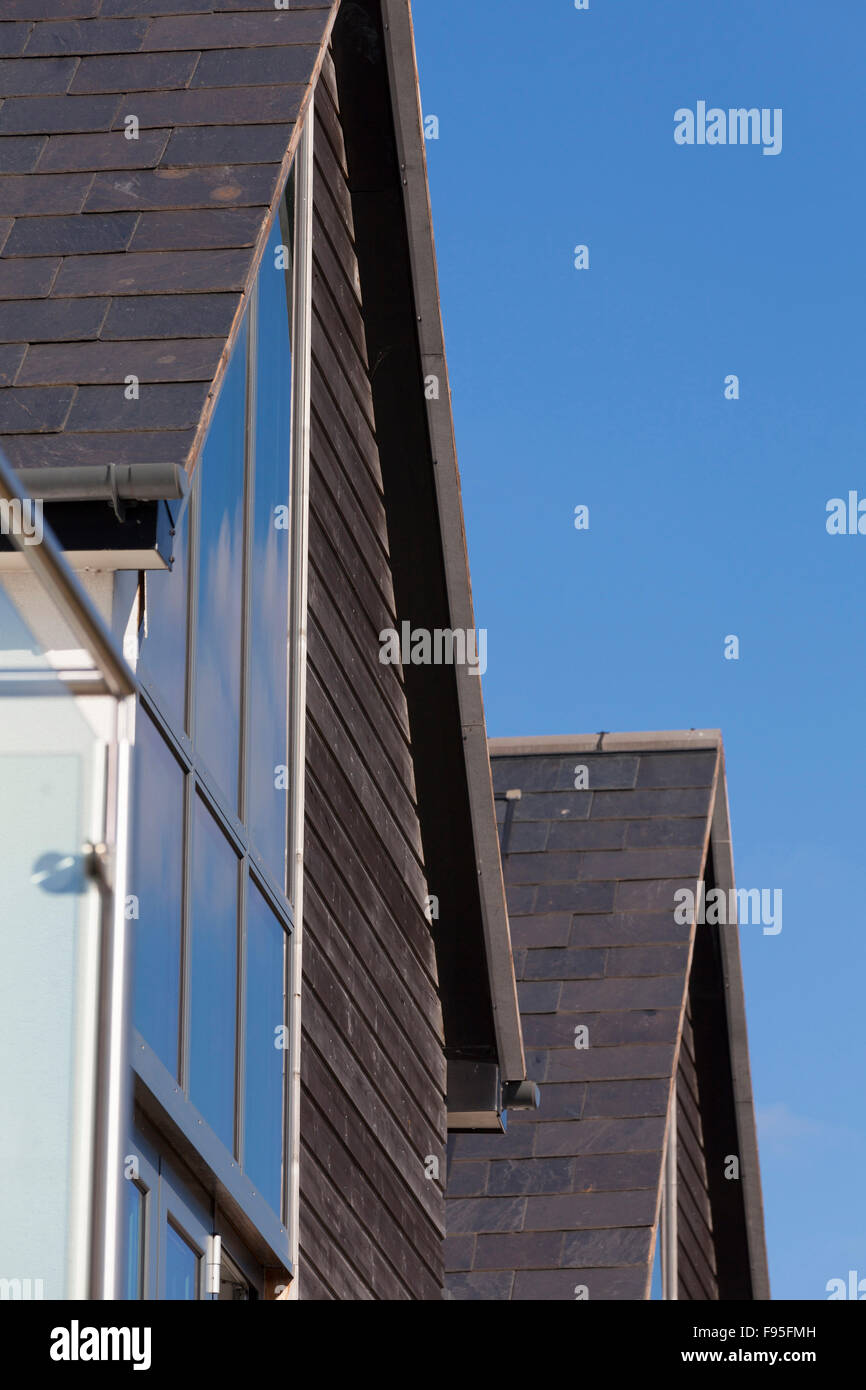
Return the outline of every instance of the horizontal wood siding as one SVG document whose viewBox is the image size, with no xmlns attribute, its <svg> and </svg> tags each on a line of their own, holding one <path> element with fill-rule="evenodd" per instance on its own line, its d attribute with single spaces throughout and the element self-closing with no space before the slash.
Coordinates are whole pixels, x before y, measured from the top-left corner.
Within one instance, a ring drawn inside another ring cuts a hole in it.
<svg viewBox="0 0 866 1390">
<path fill-rule="evenodd" d="M 445 1174 L 445 1066 L 433 943 L 422 905 L 427 895 L 405 693 L 399 669 L 379 663 L 379 631 L 397 624 L 343 140 L 333 66 L 329 57 L 316 94 L 309 633 L 301 1130 L 300 1297 L 353 1300 L 441 1298 L 443 1279 L 444 1196 L 441 1183 L 427 1178 L 425 1160 L 432 1154 Z"/>
<path fill-rule="evenodd" d="M 677 1076 L 678 1279 L 680 1300 L 700 1301 L 717 1300 L 719 1296 L 712 1219 L 701 1113 L 700 1090 L 695 1060 L 691 999 L 686 1006 Z"/>
</svg>

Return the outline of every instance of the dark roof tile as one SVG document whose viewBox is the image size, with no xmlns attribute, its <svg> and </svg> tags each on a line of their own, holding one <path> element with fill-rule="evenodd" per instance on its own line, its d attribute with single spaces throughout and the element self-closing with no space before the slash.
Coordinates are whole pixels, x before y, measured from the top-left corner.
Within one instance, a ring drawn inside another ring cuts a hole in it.
<svg viewBox="0 0 866 1390">
<path fill-rule="evenodd" d="M 6 301 L 0 304 L 0 342 L 57 342 L 97 338 L 100 332 L 110 300 L 103 298 L 84 300 L 64 300 L 60 299 L 21 301 Z"/>
<path fill-rule="evenodd" d="M 169 129 L 153 129 L 140 132 L 138 140 L 127 140 L 122 131 L 99 134 L 55 135 L 49 137 L 38 164 L 39 172 L 86 170 L 87 171 L 145 169 L 155 166 L 160 162 L 171 134 Z"/>
<path fill-rule="evenodd" d="M 213 50 L 202 54 L 189 84 L 191 88 L 265 85 L 273 83 L 285 83 L 306 82 L 315 64 L 317 53 L 315 44 L 266 48 Z"/>
<path fill-rule="evenodd" d="M 118 434 L 114 432 L 98 433 L 62 433 L 53 434 L 9 435 L 4 438 L 4 451 L 13 467 L 70 466 L 99 466 L 117 462 L 120 456 Z M 185 431 L 129 432 L 123 436 L 122 458 L 124 463 L 163 463 L 185 466 L 195 435 L 194 429 Z"/>
<path fill-rule="evenodd" d="M 145 251 L 225 248 L 255 245 L 261 226 L 261 208 L 239 208 L 235 209 L 147 212 L 141 214 L 130 247 L 131 251 Z"/>
<path fill-rule="evenodd" d="M 44 20 L 34 25 L 25 46 L 26 56 L 49 54 L 131 53 L 137 51 L 150 23 L 150 19 L 141 18 L 126 20 Z"/>
<path fill-rule="evenodd" d="M 0 137 L 0 174 L 19 173 L 28 173 L 35 169 L 46 142 L 46 136 L 12 136 Z"/>
<path fill-rule="evenodd" d="M 83 58 L 69 89 L 71 93 L 81 94 L 121 92 L 126 93 L 148 92 L 155 88 L 163 89 L 182 88 L 187 85 L 199 59 L 199 53 L 146 54 L 95 56 Z"/>
<path fill-rule="evenodd" d="M 86 431 L 139 430 L 151 426 L 153 421 L 158 420 L 160 429 L 180 430 L 195 428 L 210 387 L 208 382 L 186 383 L 181 384 L 141 386 L 138 400 L 127 399 L 122 385 L 106 386 L 86 386 L 79 389 L 66 426 L 67 431 Z"/>
<path fill-rule="evenodd" d="M 0 97 L 41 95 L 66 93 L 74 76 L 79 60 L 74 57 L 62 58 L 53 57 L 49 58 L 13 58 L 0 61 Z"/>
<path fill-rule="evenodd" d="M 43 213 L 54 215 L 81 211 L 91 186 L 92 176 L 87 174 L 31 174 L 20 176 L 4 176 L 0 185 L 0 196 L 5 214 L 16 216 L 34 216 Z"/>
<path fill-rule="evenodd" d="M 85 206 L 86 211 L 106 211 L 132 208 L 151 209 L 182 209 L 235 206 L 260 206 L 263 210 L 269 205 L 275 191 L 279 172 L 279 165 L 258 165 L 195 169 L 158 170 L 136 173 L 105 173 L 96 175 Z"/>
<path fill-rule="evenodd" d="M 168 166 L 200 166 L 239 163 L 253 164 L 280 162 L 292 132 L 289 125 L 217 125 L 208 127 L 196 126 L 175 130 L 165 152 L 164 163 Z"/>
<path fill-rule="evenodd" d="M 319 44 L 325 31 L 328 7 L 274 11 L 272 7 L 260 13 L 179 15 L 154 19 L 142 44 L 142 51 L 180 51 L 186 49 L 224 49 L 234 47 L 255 47 L 279 44 Z M 109 0 L 104 13 L 112 13 Z"/>
<path fill-rule="evenodd" d="M 227 335 L 240 302 L 240 294 L 209 294 L 181 295 L 163 295 L 133 296 L 113 300 L 101 336 L 106 339 L 122 340 L 140 338 L 187 338 L 197 336 L 208 338 Z M 54 303 L 85 304 L 95 302 L 86 300 L 59 300 Z"/>
<path fill-rule="evenodd" d="M 185 340 L 179 339 L 150 341 L 90 342 L 31 346 L 19 374 L 19 384 L 84 383 L 122 383 L 129 374 L 137 376 L 140 382 L 202 381 L 211 382 L 224 349 L 224 337 Z M 0 384 L 4 384 L 2 377 L 4 354 L 15 352 L 19 364 L 25 350 L 23 344 L 8 348 L 0 348 Z"/>
<path fill-rule="evenodd" d="M 0 387 L 11 385 L 15 381 L 21 362 L 27 350 L 25 344 L 5 344 L 0 346 Z"/>
<path fill-rule="evenodd" d="M 182 293 L 213 292 L 243 289 L 252 257 L 252 248 L 211 251 L 206 256 L 197 251 L 70 256 L 64 260 L 53 291 L 57 296 L 121 295 L 148 295 L 158 293 Z"/>
<path fill-rule="evenodd" d="M 0 27 L 0 55 L 12 57 L 21 53 L 26 45 L 32 26 L 25 22 L 1 22 Z"/>
<path fill-rule="evenodd" d="M 107 131 L 112 127 L 119 104 L 118 96 L 75 96 L 66 95 L 49 97 L 8 97 L 0 109 L 0 133 L 25 133 L 45 134 L 69 132 L 88 132 Z"/>
<path fill-rule="evenodd" d="M 294 122 L 298 115 L 304 91 L 302 86 L 269 85 L 260 87 L 166 91 L 134 92 L 123 98 L 113 123 L 119 129 L 129 115 L 135 115 L 141 128 L 165 126 L 213 126 L 220 122 L 224 126 L 278 122 Z"/>
<path fill-rule="evenodd" d="M 24 299 L 34 297 L 43 297 L 49 293 L 60 263 L 59 258 L 37 259 L 24 260 L 0 260 L 0 299 Z"/>
<path fill-rule="evenodd" d="M 63 216 L 18 218 L 5 248 L 5 257 L 23 257 L 39 255 L 120 251 L 129 245 L 139 215 L 135 212 L 86 216 Z"/>
<path fill-rule="evenodd" d="M 0 389 L 0 432 L 7 434 L 17 434 L 60 430 L 65 422 L 76 389 L 70 387 L 34 388 L 20 389 L 16 388 Z"/>
</svg>

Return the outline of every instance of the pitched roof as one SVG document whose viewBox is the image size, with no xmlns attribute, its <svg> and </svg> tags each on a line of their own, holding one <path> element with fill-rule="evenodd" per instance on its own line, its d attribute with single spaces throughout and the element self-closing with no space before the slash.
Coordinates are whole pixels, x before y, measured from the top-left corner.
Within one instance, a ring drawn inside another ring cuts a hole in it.
<svg viewBox="0 0 866 1390">
<path fill-rule="evenodd" d="M 590 1299 L 639 1299 L 648 1297 L 661 1186 L 666 1117 L 680 1057 L 696 934 L 695 923 L 679 924 L 674 917 L 674 892 L 705 877 L 711 845 L 717 882 L 722 883 L 730 857 L 721 738 L 713 730 L 681 735 L 606 735 L 583 739 L 492 740 L 491 753 L 529 1077 L 541 1084 L 541 1109 L 511 1117 L 507 1136 L 457 1136 L 451 1145 L 448 1180 L 449 1285 L 452 1298 L 572 1299 L 576 1285 L 587 1285 Z M 731 1091 L 743 1177 L 731 1225 L 748 1231 L 734 1255 L 756 1297 L 766 1297 L 766 1264 L 736 929 L 720 932 L 722 999 L 727 1001 L 727 1033 L 713 1042 L 731 1060 L 719 1086 Z M 588 789 L 575 790 L 577 766 L 588 770 Z M 587 1026 L 589 1047 L 577 1047 L 575 1029 Z"/>
<path fill-rule="evenodd" d="M 263 0 L 4 0 L 0 34 L 0 437 L 14 467 L 129 463 L 174 463 L 189 467 L 205 434 L 223 371 L 299 135 L 301 119 L 315 83 L 338 5 L 330 0 L 301 0 L 285 11 Z M 141 382 L 140 401 L 126 401 L 119 389 L 129 374 Z M 125 138 L 129 116 L 138 120 L 138 139 Z"/>
</svg>

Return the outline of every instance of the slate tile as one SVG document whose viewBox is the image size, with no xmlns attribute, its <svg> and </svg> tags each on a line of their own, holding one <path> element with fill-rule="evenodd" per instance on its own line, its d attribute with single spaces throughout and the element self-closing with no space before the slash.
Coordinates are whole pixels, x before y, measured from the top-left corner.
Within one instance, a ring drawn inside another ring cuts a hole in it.
<svg viewBox="0 0 866 1390">
<path fill-rule="evenodd" d="M 138 140 L 127 140 L 122 132 L 110 132 L 102 134 L 56 135 L 50 137 L 39 161 L 39 173 L 48 172 L 82 170 L 96 171 L 107 170 L 115 171 L 152 168 L 158 164 L 168 142 L 170 130 L 157 130 L 140 131 Z"/>
<path fill-rule="evenodd" d="M 559 1264 L 563 1240 L 562 1232 L 540 1233 L 478 1235 L 475 1254 L 475 1269 L 510 1270 L 547 1268 Z"/>
<path fill-rule="evenodd" d="M 587 1085 L 583 1112 L 586 1119 L 607 1116 L 622 1118 L 634 1116 L 666 1115 L 671 1082 L 665 1079 L 595 1082 Z"/>
<path fill-rule="evenodd" d="M 487 1185 L 488 1166 L 487 1162 L 458 1161 L 449 1166 L 446 1188 L 448 1199 L 462 1197 L 473 1197 L 485 1194 Z"/>
<path fill-rule="evenodd" d="M 108 211 L 132 208 L 151 209 L 184 209 L 235 206 L 269 206 L 280 170 L 278 165 L 260 165 L 245 167 L 215 167 L 202 170 L 160 170 L 135 173 L 96 173 L 86 205 L 86 211 Z"/>
<path fill-rule="evenodd" d="M 685 876 L 676 879 L 632 880 L 620 882 L 616 886 L 616 908 L 618 912 L 648 912 L 673 913 L 678 906 L 676 896 L 679 891 L 685 889 L 695 892 L 697 877 L 697 872 L 693 877 Z"/>
<path fill-rule="evenodd" d="M 567 1011 L 619 1010 L 637 1008 L 649 1009 L 653 1008 L 678 1007 L 682 1001 L 684 984 L 683 975 L 656 978 L 632 979 L 571 980 L 563 982 L 560 999 L 560 1007 Z"/>
<path fill-rule="evenodd" d="M 464 1301 L 509 1301 L 514 1275 L 513 1270 L 493 1273 L 447 1273 L 446 1278 L 446 1297 L 453 1300 Z"/>
<path fill-rule="evenodd" d="M 35 169 L 47 140 L 46 136 L 12 136 L 0 137 L 0 174 L 28 173 Z"/>
<path fill-rule="evenodd" d="M 624 1044 L 617 1046 L 591 1046 L 585 1049 L 561 1048 L 547 1051 L 543 1079 L 548 1082 L 573 1081 L 610 1081 L 622 1079 L 668 1077 L 673 1073 L 673 1044 Z M 591 1020 L 588 1025 L 592 1036 Z"/>
<path fill-rule="evenodd" d="M 32 174 L 23 176 L 5 176 L 2 182 L 2 199 L 3 211 L 5 215 L 30 217 L 43 213 L 56 215 L 81 211 L 92 179 L 89 174 L 55 175 Z M 1 118 L 5 105 L 0 111 Z"/>
<path fill-rule="evenodd" d="M 106 15 L 133 15 L 145 9 L 149 16 L 171 15 L 181 13 L 188 15 L 225 11 L 235 12 L 258 11 L 269 7 L 266 0 L 182 0 L 182 5 L 176 0 L 147 0 L 146 8 L 140 0 L 103 0 L 101 14 Z M 330 10 L 334 0 L 301 0 L 301 7 L 307 10 Z"/>
<path fill-rule="evenodd" d="M 589 817 L 593 794 L 587 791 L 563 793 L 538 793 L 526 794 L 516 803 L 514 821 L 540 821 L 581 820 Z"/>
<path fill-rule="evenodd" d="M 447 1235 L 444 1242 L 444 1259 L 446 1272 L 456 1272 L 472 1270 L 476 1239 L 473 1235 Z"/>
<path fill-rule="evenodd" d="M 605 1048 L 630 1043 L 676 1043 L 679 1026 L 679 1012 L 677 1008 L 619 1010 L 606 1014 L 597 1013 L 588 1015 L 584 1021 L 581 1015 L 562 1015 L 573 1020 L 579 1018 L 587 1024 L 591 1047 Z"/>
<path fill-rule="evenodd" d="M 3 258 L 0 262 L 0 299 L 24 299 L 30 297 L 42 297 L 49 293 L 60 263 L 58 258 L 21 260 L 11 260 Z"/>
<path fill-rule="evenodd" d="M 0 251 L 1 253 L 13 225 L 13 219 L 10 217 L 0 217 Z"/>
<path fill-rule="evenodd" d="M 594 1230 L 565 1233 L 561 1263 L 566 1267 L 570 1266 L 587 1268 L 638 1265 L 649 1265 L 652 1232 L 650 1227 L 625 1227 L 621 1230 Z"/>
<path fill-rule="evenodd" d="M 70 256 L 64 260 L 54 290 L 57 295 L 82 296 L 99 294 L 128 295 L 239 290 L 245 287 L 252 258 L 252 247 L 233 250 L 145 253 L 127 253 L 116 255 Z"/>
<path fill-rule="evenodd" d="M 164 160 L 166 166 L 195 166 L 281 162 L 288 149 L 293 128 L 292 124 L 244 125 L 229 126 L 221 124 L 210 126 L 191 126 L 176 130 L 169 141 Z"/>
<path fill-rule="evenodd" d="M 560 982 L 530 983 L 518 981 L 518 995 L 521 1013 L 536 1014 L 554 1013 L 558 1007 L 562 987 Z"/>
<path fill-rule="evenodd" d="M 130 251 L 198 250 L 247 246 L 254 246 L 264 219 L 264 210 L 257 208 L 233 208 L 229 209 L 172 212 L 142 212 L 130 247 Z"/>
<path fill-rule="evenodd" d="M 494 1161 L 517 1158 L 525 1158 L 533 1155 L 534 1135 L 531 1126 L 519 1123 L 518 1112 L 510 1116 L 508 1129 L 504 1134 L 490 1133 L 459 1134 L 455 1136 L 455 1153 L 459 1154 L 461 1160 L 470 1159 Z"/>
<path fill-rule="evenodd" d="M 78 65 L 78 59 L 73 57 L 65 58 L 14 58 L 0 61 L 0 97 L 64 94 L 68 88 Z"/>
<path fill-rule="evenodd" d="M 652 945 L 648 946 L 633 946 L 611 949 L 607 954 L 605 976 L 626 976 L 630 977 L 676 975 L 684 976 L 688 963 L 688 945 Z"/>
<path fill-rule="evenodd" d="M 691 847 L 702 847 L 706 836 L 707 824 L 707 817 L 696 817 L 677 819 L 657 818 L 646 820 L 638 820 L 626 823 L 626 845 L 629 849 Z M 609 822 L 595 822 L 601 827 Z"/>
<path fill-rule="evenodd" d="M 522 853 L 507 856 L 504 863 L 504 875 L 506 883 L 572 882 L 579 877 L 582 855 L 561 853 Z"/>
<path fill-rule="evenodd" d="M 563 947 L 569 944 L 572 924 L 572 917 L 568 912 L 543 916 L 515 917 L 510 921 L 512 944 L 515 949 L 523 948 Z"/>
<path fill-rule="evenodd" d="M 495 1198 L 487 1198 L 459 1199 L 448 1203 L 448 1231 L 454 1235 L 517 1230 L 521 1229 L 525 1207 L 525 1197 Z"/>
<path fill-rule="evenodd" d="M 578 948 L 560 949 L 534 949 L 528 951 L 522 978 L 526 980 L 556 980 L 601 978 L 605 973 L 605 950 L 586 950 Z"/>
<path fill-rule="evenodd" d="M 120 340 L 140 338 L 178 338 L 227 336 L 241 297 L 237 294 L 199 294 L 201 295 L 131 296 L 113 299 L 101 336 L 105 339 Z M 90 301 L 80 300 L 73 303 L 86 303 Z"/>
<path fill-rule="evenodd" d="M 24 22 L 5 22 L 0 25 L 0 54 L 4 57 L 15 57 L 23 51 L 32 27 L 30 23 Z"/>
<path fill-rule="evenodd" d="M 510 757 L 492 756 L 491 762 L 494 790 L 500 794 L 511 789 L 521 789 L 525 795 L 529 792 L 548 792 L 554 789 L 559 774 L 561 761 L 558 756 L 538 755 Z M 573 777 L 567 789 L 574 790 Z"/>
<path fill-rule="evenodd" d="M 17 220 L 5 249 L 5 256 L 69 255 L 73 253 L 89 253 L 119 251 L 128 246 L 138 219 L 138 213 L 41 217 L 28 217 Z M 109 290 L 106 284 L 102 292 Z"/>
<path fill-rule="evenodd" d="M 161 429 L 192 429 L 197 426 L 209 391 L 209 382 L 176 384 L 155 384 L 141 386 L 138 400 L 127 400 L 122 385 L 102 386 L 85 386 L 80 388 L 66 426 L 67 431 L 141 430 L 157 426 Z"/>
<path fill-rule="evenodd" d="M 6 99 L 0 109 L 0 133 L 26 133 L 47 134 L 63 132 L 91 132 L 111 129 L 119 104 L 117 96 L 75 96 L 65 95 L 49 97 L 11 97 Z"/>
<path fill-rule="evenodd" d="M 190 83 L 191 88 L 265 85 L 284 83 L 308 83 L 319 53 L 317 45 L 281 44 L 274 47 L 237 48 L 207 51 L 202 54 Z"/>
<path fill-rule="evenodd" d="M 68 18 L 88 18 L 95 17 L 99 11 L 101 0 L 3 0 L 3 18 L 12 20 L 25 19 L 30 20 Z"/>
<path fill-rule="evenodd" d="M 525 1160 L 505 1160 L 491 1163 L 487 1188 L 489 1196 L 507 1196 L 530 1193 L 562 1193 L 572 1191 L 573 1160 L 569 1158 L 530 1158 Z"/>
<path fill-rule="evenodd" d="M 590 1119 L 540 1124 L 536 1126 L 535 1154 L 554 1156 L 561 1155 L 574 1156 L 590 1154 L 625 1153 L 661 1150 L 664 1143 L 666 1116 Z"/>
<path fill-rule="evenodd" d="M 657 1151 L 609 1155 L 582 1155 L 574 1161 L 574 1189 L 582 1193 L 593 1192 L 633 1191 L 650 1188 L 657 1193 L 661 1177 L 663 1154 L 661 1150 Z"/>
<path fill-rule="evenodd" d="M 188 340 L 113 342 L 86 342 L 70 344 L 46 344 L 30 347 L 21 375 L 21 384 L 93 384 L 122 383 L 127 375 L 136 375 L 140 382 L 201 381 L 211 383 L 224 347 L 224 338 L 204 338 Z"/>
<path fill-rule="evenodd" d="M 0 344 L 0 387 L 10 386 L 15 380 L 21 363 L 27 350 L 26 345 L 22 343 Z"/>
<path fill-rule="evenodd" d="M 530 1122 L 541 1123 L 547 1121 L 580 1119 L 585 1102 L 586 1090 L 585 1082 L 553 1084 L 544 1082 L 541 1087 L 541 1103 L 538 1109 L 527 1113 L 527 1118 Z"/>
<path fill-rule="evenodd" d="M 551 823 L 546 847 L 548 851 L 610 851 L 621 850 L 624 846 L 627 826 L 625 822 L 583 820 L 581 821 L 566 819 Z"/>
<path fill-rule="evenodd" d="M 566 1301 L 576 1299 L 576 1290 L 587 1288 L 589 1302 L 639 1300 L 645 1298 L 649 1272 L 643 1265 L 619 1269 L 577 1269 L 550 1271 L 520 1271 L 516 1273 L 511 1297 L 512 1301 Z"/>
<path fill-rule="evenodd" d="M 0 340 L 37 343 L 45 341 L 52 342 L 97 338 L 106 313 L 109 301 L 105 299 L 75 300 L 49 300 L 6 301 L 0 304 Z"/>
<path fill-rule="evenodd" d="M 83 55 L 93 53 L 131 53 L 136 51 L 150 23 L 150 18 L 142 18 L 122 20 L 92 20 L 84 23 L 73 20 L 45 20 L 35 24 L 26 45 L 26 56 L 64 54 Z M 136 8 L 141 10 L 140 0 Z"/>
<path fill-rule="evenodd" d="M 585 947 L 612 947 L 642 944 L 673 944 L 688 943 L 690 936 L 690 925 L 676 923 L 672 909 L 669 913 L 649 912 L 616 912 L 594 916 L 588 914 L 575 916 L 573 920 L 568 945 Z"/>
<path fill-rule="evenodd" d="M 718 758 L 717 750 L 702 750 L 697 752 L 655 753 L 641 754 L 640 767 L 636 784 L 638 788 L 674 788 L 709 787 L 712 783 Z"/>
<path fill-rule="evenodd" d="M 119 55 L 83 57 L 69 89 L 73 94 L 151 92 L 185 87 L 198 61 L 198 53 L 143 54 L 138 52 L 129 56 Z"/>
<path fill-rule="evenodd" d="M 701 871 L 702 851 L 696 848 L 672 849 L 625 850 L 615 854 L 608 852 L 589 852 L 581 856 L 579 867 L 580 878 L 584 880 L 632 880 L 669 879 L 693 875 L 697 878 Z"/>
<path fill-rule="evenodd" d="M 22 390 L 17 388 L 0 389 L 0 435 L 62 430 L 75 391 L 72 387 L 52 388 L 30 388 Z"/>
<path fill-rule="evenodd" d="M 8 436 L 3 445 L 12 467 L 70 466 L 75 465 L 103 465 L 117 461 L 118 437 L 116 433 L 64 433 L 54 434 Z M 126 435 L 123 444 L 123 463 L 167 463 L 185 465 L 195 435 L 194 431 L 148 431 Z"/>
<path fill-rule="evenodd" d="M 527 1198 L 523 1229 L 529 1231 L 557 1230 L 561 1231 L 651 1225 L 655 1214 L 656 1193 L 650 1189 L 631 1192 L 571 1194 L 549 1196 L 531 1196 Z"/>
<path fill-rule="evenodd" d="M 522 1029 L 525 1049 L 554 1048 L 574 1049 L 575 1028 L 581 1021 L 580 1016 L 575 1014 L 540 1014 L 524 1014 L 522 1018 Z"/>
<path fill-rule="evenodd" d="M 156 18 L 150 26 L 142 45 L 144 51 L 165 50 L 170 51 L 262 47 L 283 44 L 318 44 L 324 33 L 327 16 L 327 10 L 282 11 L 260 14 L 224 14 Z M 106 16 L 127 12 L 116 8 L 116 0 L 107 0 L 102 12 Z"/>
<path fill-rule="evenodd" d="M 705 816 L 709 813 L 710 788 L 678 788 L 649 791 L 603 791 L 595 793 L 592 800 L 591 819 L 634 819 L 650 817 L 690 817 Z"/>
<path fill-rule="evenodd" d="M 535 889 L 534 910 L 540 914 L 568 911 L 575 913 L 599 913 L 613 910 L 616 884 L 597 882 L 540 885 Z"/>
<path fill-rule="evenodd" d="M 534 913 L 536 899 L 536 887 L 510 883 L 506 883 L 506 896 L 508 911 L 511 917 Z"/>
<path fill-rule="evenodd" d="M 122 127 L 124 117 L 133 113 L 138 119 L 141 128 L 169 126 L 213 126 L 217 124 L 261 125 L 267 123 L 293 123 L 298 117 L 304 89 L 297 86 L 272 86 L 265 87 L 144 92 L 133 93 L 124 98 L 114 124 Z M 249 156 L 242 161 L 246 163 L 258 162 Z"/>
</svg>

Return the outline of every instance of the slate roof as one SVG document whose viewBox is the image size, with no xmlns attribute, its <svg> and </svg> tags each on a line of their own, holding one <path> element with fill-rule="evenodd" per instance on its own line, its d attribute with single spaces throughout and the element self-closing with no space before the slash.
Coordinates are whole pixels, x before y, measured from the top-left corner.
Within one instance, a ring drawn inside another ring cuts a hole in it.
<svg viewBox="0 0 866 1390">
<path fill-rule="evenodd" d="M 720 780 L 724 783 L 721 741 L 712 731 L 682 736 L 596 736 L 591 740 L 492 740 L 491 758 L 529 1078 L 541 1084 L 540 1110 L 510 1115 L 506 1136 L 456 1135 L 449 1144 L 447 1261 L 449 1297 L 460 1299 L 574 1299 L 576 1285 L 586 1285 L 591 1300 L 648 1298 L 662 1171 L 666 1116 L 676 1071 L 695 928 L 674 921 L 674 892 L 702 878 Z M 588 768 L 588 790 L 574 790 L 577 765 Z M 589 1027 L 589 1048 L 575 1048 L 575 1028 Z M 753 1142 L 753 1129 L 742 1137 L 745 1151 Z M 505 800 L 506 792 L 520 790 L 520 800 Z"/>
<path fill-rule="evenodd" d="M 203 438 L 246 292 L 254 277 L 278 193 L 287 173 L 337 8 L 330 0 L 294 0 L 287 11 L 263 0 L 3 0 L 0 18 L 0 437 L 11 464 L 20 467 L 146 462 L 190 465 Z M 140 401 L 126 401 L 121 385 L 128 374 L 141 380 Z M 137 115 L 139 139 L 125 139 L 124 120 Z"/>
</svg>

